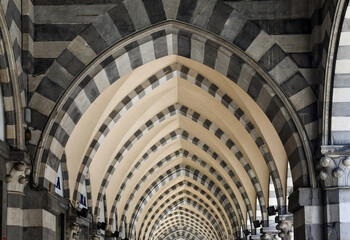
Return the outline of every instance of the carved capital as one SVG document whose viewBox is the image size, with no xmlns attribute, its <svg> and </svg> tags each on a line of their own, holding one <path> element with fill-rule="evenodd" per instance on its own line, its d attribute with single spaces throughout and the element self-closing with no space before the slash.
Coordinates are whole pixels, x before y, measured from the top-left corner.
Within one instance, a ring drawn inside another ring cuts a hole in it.
<svg viewBox="0 0 350 240">
<path fill-rule="evenodd" d="M 279 237 L 284 240 L 290 240 L 294 239 L 293 226 L 293 215 L 291 214 L 285 214 L 281 215 L 278 215 L 276 218 L 276 222 L 278 223 L 276 227 L 276 229 L 280 231 L 278 234 Z"/>
<path fill-rule="evenodd" d="M 31 166 L 26 164 L 25 162 L 8 162 L 7 164 L 6 162 L 7 176 L 6 174 L 7 189 L 8 191 L 19 192 L 23 192 L 23 190 L 25 186 L 28 182 L 29 180 L 29 176 L 31 172 Z"/>
<path fill-rule="evenodd" d="M 260 237 L 261 240 L 274 240 L 281 239 L 278 236 L 278 230 L 276 228 L 272 227 L 262 227 L 260 230 L 260 231 L 262 235 Z"/>
<path fill-rule="evenodd" d="M 324 183 L 326 188 L 327 187 L 350 186 L 350 181 L 349 177 L 350 169 L 350 156 L 346 155 L 325 155 L 320 159 L 319 164 L 321 168 L 319 172 L 319 177 Z"/>
<path fill-rule="evenodd" d="M 71 223 L 67 229 L 67 239 L 71 240 L 75 240 L 79 239 L 79 233 L 80 233 L 82 229 L 80 225 L 76 223 L 72 223 L 72 225 Z"/>
</svg>

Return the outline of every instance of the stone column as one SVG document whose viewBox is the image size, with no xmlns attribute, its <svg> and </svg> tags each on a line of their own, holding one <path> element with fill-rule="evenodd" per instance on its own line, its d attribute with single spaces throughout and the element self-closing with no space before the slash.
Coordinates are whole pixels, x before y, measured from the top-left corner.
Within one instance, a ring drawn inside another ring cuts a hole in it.
<svg viewBox="0 0 350 240">
<path fill-rule="evenodd" d="M 6 235 L 7 239 L 23 239 L 23 230 L 27 222 L 24 216 L 23 206 L 24 188 L 27 185 L 31 169 L 29 157 L 25 152 L 21 151 L 10 151 L 6 163 L 6 171 L 7 205 L 7 222 Z"/>
<path fill-rule="evenodd" d="M 350 239 L 350 154 L 341 154 L 340 152 L 332 151 L 322 151 L 327 153 L 320 159 L 320 165 L 322 168 L 319 173 L 320 180 L 323 180 L 324 188 L 324 200 L 325 208 L 324 206 L 325 222 L 325 231 L 326 239 L 332 240 L 345 239 Z"/>
<path fill-rule="evenodd" d="M 295 191 L 289 196 L 289 212 L 293 213 L 294 239 L 299 240 L 307 239 L 308 240 L 324 240 L 323 221 L 323 211 L 322 190 L 318 188 L 300 188 Z"/>
<path fill-rule="evenodd" d="M 8 160 L 9 156 L 9 146 L 4 142 L 0 140 L 0 213 L 1 211 L 0 220 L 0 238 L 6 237 L 7 213 L 7 197 L 6 170 L 6 161 Z"/>
</svg>

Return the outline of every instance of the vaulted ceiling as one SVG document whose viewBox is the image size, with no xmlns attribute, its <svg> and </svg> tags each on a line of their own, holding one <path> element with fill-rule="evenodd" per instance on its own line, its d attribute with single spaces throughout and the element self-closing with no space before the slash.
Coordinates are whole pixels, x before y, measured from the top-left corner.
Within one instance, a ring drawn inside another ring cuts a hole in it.
<svg viewBox="0 0 350 240">
<path fill-rule="evenodd" d="M 277 133 L 269 119 L 252 98 L 233 82 L 222 74 L 200 63 L 175 55 L 171 55 L 145 64 L 119 79 L 111 85 L 90 105 L 74 128 L 65 148 L 69 178 L 70 195 L 77 200 L 82 190 L 82 183 L 88 173 L 90 183 L 91 209 L 97 217 L 100 213 L 100 203 L 105 197 L 106 213 L 112 226 L 115 218 L 117 226 L 123 226 L 124 222 L 130 223 L 128 231 L 143 239 L 166 239 L 171 228 L 192 228 L 191 233 L 197 232 L 201 235 L 200 239 L 229 239 L 240 232 L 241 227 L 246 228 L 246 212 L 254 221 L 256 210 L 256 197 L 265 211 L 263 217 L 267 221 L 266 208 L 269 196 L 269 182 L 270 172 L 274 172 L 274 181 L 280 188 L 280 205 L 285 206 L 284 199 L 286 190 L 287 170 L 287 154 Z M 102 71 L 96 75 L 100 85 L 107 80 L 106 74 Z"/>
</svg>

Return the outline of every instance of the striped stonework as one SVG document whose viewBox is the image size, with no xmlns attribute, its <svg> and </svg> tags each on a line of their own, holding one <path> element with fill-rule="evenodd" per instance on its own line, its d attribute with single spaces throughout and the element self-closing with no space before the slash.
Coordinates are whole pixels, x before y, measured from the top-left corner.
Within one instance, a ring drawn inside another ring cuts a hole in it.
<svg viewBox="0 0 350 240">
<path fill-rule="evenodd" d="M 75 200 L 79 193 L 79 187 L 94 155 L 97 151 L 102 139 L 105 137 L 116 122 L 121 118 L 122 114 L 134 104 L 145 95 L 145 91 L 153 86 L 157 87 L 163 82 L 175 76 L 180 76 L 194 84 L 201 87 L 223 103 L 245 127 L 252 137 L 262 153 L 273 175 L 274 182 L 278 185 L 277 192 L 279 201 L 279 205 L 283 210 L 285 205 L 283 198 L 282 188 L 276 167 L 265 145 L 264 141 L 249 119 L 244 113 L 232 100 L 214 84 L 197 73 L 191 71 L 191 76 L 183 74 L 188 68 L 179 64 L 175 64 L 152 76 L 148 81 L 152 81 L 152 84 L 147 82 L 139 86 L 120 103 L 112 113 L 105 123 L 101 126 L 100 131 L 96 134 L 94 143 L 91 146 L 85 157 L 85 160 L 81 168 L 81 178 L 76 180 L 79 184 L 76 185 Z M 203 117 L 198 113 L 184 106 L 175 105 L 159 113 L 152 119 L 148 120 L 146 124 L 136 131 L 133 137 L 127 140 L 123 149 L 116 155 L 124 156 L 127 151 L 131 149 L 132 145 L 155 126 L 175 114 L 181 114 L 189 118 L 202 125 L 210 131 L 217 135 L 220 133 L 221 137 L 217 136 L 228 146 L 233 145 L 229 148 L 235 148 L 235 146 L 225 133 L 221 134 L 221 130 L 213 124 L 207 126 L 210 120 Z M 113 173 L 117 165 L 110 165 L 111 173 Z M 170 68 L 174 71 L 164 76 L 164 70 L 169 72 Z M 239 151 L 235 150 L 235 155 L 241 155 Z M 110 177 L 108 173 L 105 178 L 106 180 Z M 116 164 L 122 160 L 116 159 Z M 218 89 L 214 92 L 210 89 Z M 155 81 L 156 78 L 161 78 L 157 81 Z"/>
<path fill-rule="evenodd" d="M 0 7 L 0 31 L 1 29 L 0 38 L 0 79 L 5 117 L 5 140 L 13 147 L 23 149 L 23 132 L 22 121 L 23 123 L 22 109 L 26 104 L 24 89 L 26 81 L 26 76 L 22 70 L 21 59 L 21 26 L 20 3 L 10 0 L 8 1 L 2 1 Z"/>
<path fill-rule="evenodd" d="M 86 29 L 74 39 L 51 66 L 35 91 L 31 100 L 44 99 L 49 103 L 55 103 L 58 99 L 57 95 L 62 94 L 74 77 L 98 54 L 118 40 L 142 28 L 146 25 L 138 25 L 134 20 L 136 15 L 145 17 L 152 24 L 173 17 L 180 21 L 189 22 L 200 28 L 205 28 L 231 42 L 234 38 L 233 43 L 262 65 L 270 74 L 277 84 L 281 86 L 296 110 L 302 112 L 303 116 L 307 116 L 308 107 L 315 103 L 315 98 L 307 82 L 299 73 L 297 67 L 291 59 L 281 51 L 276 43 L 266 34 L 246 19 L 242 22 L 241 28 L 230 32 L 226 28 L 231 24 L 224 24 L 238 17 L 245 18 L 236 11 L 220 2 L 215 3 L 210 9 L 204 8 L 201 1 L 191 1 L 195 4 L 189 10 L 193 14 L 204 9 L 209 13 L 208 21 L 193 18 L 189 15 L 185 15 L 179 7 L 182 3 L 178 5 L 164 7 L 165 3 L 161 2 L 160 14 L 156 17 L 147 13 L 152 12 L 145 3 L 140 3 L 140 13 L 132 12 L 130 16 L 124 3 L 110 10 L 92 25 Z M 165 35 L 157 35 L 159 37 L 150 41 L 160 43 L 152 46 L 153 53 L 146 58 L 135 58 L 139 53 L 138 49 L 145 49 L 139 44 L 128 45 L 122 52 L 130 51 L 127 58 L 134 58 L 127 64 L 125 69 L 116 69 L 119 77 L 128 71 L 152 59 L 174 53 L 179 55 L 193 58 L 215 68 L 215 62 L 208 59 L 215 59 L 209 49 L 216 45 L 211 45 L 199 55 L 192 54 L 191 45 L 195 41 L 189 41 L 188 35 L 176 37 L 177 46 L 162 52 L 153 46 L 167 46 Z M 46 122 L 49 111 L 44 111 L 34 104 L 36 108 L 32 115 L 40 122 Z M 86 43 L 91 53 L 83 56 L 74 51 L 74 46 L 82 42 Z M 303 88 L 291 92 L 288 87 L 289 81 L 293 81 L 297 79 L 306 84 L 299 84 Z M 259 55 L 252 49 L 260 40 L 268 44 Z M 218 21 L 216 16 L 223 6 L 229 10 L 225 20 Z M 267 64 L 266 59 L 277 55 L 270 52 L 280 50 L 279 60 L 269 61 L 272 65 Z M 110 29 L 105 28 L 106 24 L 100 24 L 108 20 L 114 24 L 116 30 L 111 33 Z M 233 75 L 220 65 L 218 65 L 218 70 L 234 79 Z M 307 179 L 307 173 L 301 177 L 295 177 L 301 186 Z M 118 16 L 128 16 L 124 25 L 119 25 Z M 252 35 L 248 42 L 244 37 L 248 28 L 257 30 L 248 32 Z M 304 125 L 313 122 L 312 118 L 303 117 Z M 301 169 L 306 169 L 306 160 L 303 160 L 304 167 L 298 166 L 297 161 L 292 165 Z M 53 79 L 61 72 L 65 79 Z M 308 101 L 299 102 L 298 99 L 302 98 L 307 95 Z M 295 150 L 304 155 L 300 144 Z M 44 155 L 50 154 L 48 144 Z M 48 87 L 53 90 L 53 95 L 46 91 Z M 42 131 L 42 125 L 32 126 Z M 128 50 L 130 46 L 137 46 L 135 50 Z M 295 66 L 285 72 L 288 65 Z M 214 56 L 221 57 L 215 49 Z M 260 105 L 266 110 L 267 103 Z M 210 58 L 206 58 L 204 54 L 211 54 Z M 41 174 L 43 183 L 45 174 Z M 46 175 L 46 180 L 50 181 L 50 177 Z M 289 117 L 288 125 L 292 123 Z M 43 163 L 47 161 L 44 156 Z M 305 156 L 297 158 L 305 159 Z M 178 13 L 173 16 L 174 11 Z M 257 99 L 257 95 L 252 98 Z M 274 102 L 277 98 L 272 98 Z M 56 156 L 59 160 L 61 156 Z M 301 172 L 295 170 L 291 172 Z M 60 120 L 56 121 L 58 125 Z M 155 34 L 150 36 L 156 37 Z"/>
<path fill-rule="evenodd" d="M 207 221 L 207 222 L 203 224 L 197 224 L 201 227 L 198 227 L 200 231 L 201 232 L 206 233 L 207 236 L 212 238 L 215 239 L 213 232 L 224 234 L 223 235 L 224 238 L 228 238 L 228 237 L 224 232 L 221 225 L 216 221 L 215 220 L 215 216 L 213 216 L 204 208 L 199 204 L 196 202 L 186 198 L 183 198 L 178 200 L 170 203 L 173 204 L 166 209 L 164 209 L 164 214 L 160 215 L 159 218 L 160 219 L 159 223 L 155 223 L 154 226 L 154 230 L 150 233 L 154 236 L 158 235 L 157 234 L 157 229 L 165 229 L 161 227 L 163 226 L 161 225 L 170 225 L 172 221 L 167 223 L 165 223 L 166 216 L 167 216 L 175 210 L 177 211 L 181 206 L 186 205 L 196 208 L 201 215 L 204 216 Z M 203 230 L 207 228 L 207 231 Z M 198 221 L 198 223 L 202 222 Z"/>
<path fill-rule="evenodd" d="M 152 228 L 149 236 L 144 236 L 143 240 L 144 239 L 148 239 L 148 238 L 152 239 L 153 236 L 156 231 L 156 227 L 161 221 L 166 219 L 173 218 L 173 216 L 181 216 L 183 220 L 184 219 L 192 221 L 194 223 L 202 223 L 199 225 L 204 227 L 208 230 L 209 234 L 208 232 L 209 239 L 228 239 L 223 237 L 225 236 L 220 236 L 218 231 L 212 227 L 212 223 L 210 223 L 210 220 L 205 218 L 206 216 L 193 211 L 189 208 L 185 207 L 180 204 L 177 208 L 169 209 L 168 212 L 164 213 L 160 218 L 155 224 L 153 230 Z M 187 205 L 189 204 L 185 202 L 186 206 Z"/>
<path fill-rule="evenodd" d="M 350 6 L 348 6 L 345 15 L 340 36 L 339 43 L 335 65 L 333 87 L 334 85 L 333 92 L 331 122 L 331 145 L 343 145 L 350 144 L 350 97 L 349 99 L 350 93 L 350 43 Z"/>
<path fill-rule="evenodd" d="M 23 203 L 23 194 L 19 193 L 8 193 L 7 196 L 7 227 L 6 231 L 8 240 L 9 239 L 23 239 L 24 216 Z"/>
<path fill-rule="evenodd" d="M 185 116 L 189 118 L 189 119 L 193 119 L 193 116 L 196 116 L 196 122 L 202 125 L 210 131 L 214 133 L 218 129 L 213 123 L 209 126 L 204 123 L 208 122 L 206 123 L 210 122 L 204 118 L 199 114 L 188 108 L 184 106 L 178 105 L 168 107 L 166 110 L 165 110 L 156 115 L 158 116 L 162 116 L 161 119 L 157 117 L 146 122 L 150 123 L 147 129 L 146 125 L 138 131 L 140 134 L 134 136 L 126 142 L 133 143 L 135 139 L 141 137 L 143 132 L 151 129 L 157 124 L 158 124 L 167 118 L 167 116 L 171 116 L 177 113 Z M 243 185 L 236 179 L 234 172 L 227 167 L 227 163 L 221 159 L 219 155 L 213 151 L 212 153 L 209 147 L 206 151 L 217 161 L 219 162 L 221 166 L 225 166 L 225 170 L 232 178 L 235 182 L 238 189 L 240 189 L 242 196 L 246 203 L 250 202 L 244 190 L 239 187 Z M 136 171 L 139 166 L 155 151 L 158 149 L 154 148 L 155 150 L 150 150 L 148 154 L 148 151 L 146 157 L 135 164 L 134 170 Z M 205 143 L 198 140 L 194 140 L 197 146 L 203 149 L 207 148 Z M 113 173 L 115 168 L 117 167 L 117 163 L 123 158 L 117 159 L 115 163 L 112 164 L 110 168 L 111 169 L 110 173 Z M 121 186 L 125 186 L 130 178 L 134 175 L 132 170 L 128 175 L 129 176 Z M 116 198 L 119 199 L 123 190 L 123 187 L 122 187 Z M 107 174 L 105 183 L 108 183 L 109 174 L 108 176 Z M 116 155 L 122 156 L 126 155 L 121 152 Z M 250 169 L 249 164 L 247 166 L 245 163 L 244 167 Z M 247 209 L 251 209 L 250 204 L 247 204 Z M 125 149 L 130 149 L 130 146 L 125 146 Z M 252 181 L 255 182 L 254 177 L 252 175 Z M 222 139 L 228 139 L 223 136 Z M 161 146 L 165 145 L 165 143 L 162 143 Z M 190 138 L 195 139 L 193 136 Z M 103 191 L 103 188 L 100 190 Z M 185 153 L 187 155 L 189 154 Z"/>
<path fill-rule="evenodd" d="M 191 192 L 187 190 L 184 190 L 179 192 L 166 202 L 170 202 L 172 200 L 170 199 L 180 198 L 180 197 L 183 198 L 190 197 L 190 199 L 195 200 L 199 203 L 198 204 L 202 205 L 201 208 L 203 208 L 210 209 L 208 204 L 204 202 L 204 200 Z M 157 206 L 159 200 L 165 198 L 167 193 L 168 195 L 170 190 L 166 190 L 159 198 L 159 199 L 152 204 L 152 207 Z M 219 213 L 221 213 L 223 217 L 224 216 L 219 206 L 215 206 Z M 185 182 L 181 182 L 177 184 L 181 186 L 188 184 Z M 211 199 L 210 195 L 206 194 L 202 194 L 208 199 Z M 143 223 L 149 218 L 147 217 L 151 215 L 147 213 Z M 225 225 L 229 230 L 228 224 L 225 217 Z M 165 220 L 161 222 L 163 223 L 161 224 L 167 224 L 167 221 Z M 211 208 L 211 214 L 215 215 L 215 213 Z M 196 191 L 196 190 L 192 188 L 191 191 Z M 156 213 L 157 213 L 161 210 L 157 210 Z M 217 219 L 218 219 L 216 215 L 215 217 Z M 132 225 L 131 228 L 132 230 Z"/>
<path fill-rule="evenodd" d="M 199 198 L 194 192 L 196 192 L 200 189 L 200 185 L 195 185 L 190 182 L 184 181 L 182 181 L 178 183 L 173 185 L 166 190 L 162 194 L 151 206 L 151 209 L 159 204 L 157 202 L 166 197 L 170 198 L 169 197 L 169 193 L 175 189 L 178 188 L 186 186 L 187 190 L 180 191 L 177 195 L 174 195 L 174 198 L 178 196 L 187 196 L 185 195 L 192 197 L 192 199 L 196 199 L 202 204 L 208 205 L 204 203 L 203 198 L 202 199 L 198 199 Z M 223 212 L 221 207 L 217 204 L 215 205 L 216 202 L 219 203 L 218 200 L 214 199 L 208 194 L 203 191 L 201 191 L 201 195 L 207 199 L 210 199 L 211 204 L 215 207 L 222 217 L 226 215 Z M 141 225 L 141 229 L 144 227 L 145 223 L 151 215 L 150 213 L 147 213 Z M 227 219 L 225 217 L 224 219 L 226 228 L 227 227 L 228 227 Z M 133 229 L 134 224 L 132 221 L 130 228 Z M 166 221 L 164 221 L 165 225 Z"/>
<path fill-rule="evenodd" d="M 220 189 L 211 179 L 188 166 L 183 166 L 179 165 L 174 168 L 168 169 L 169 173 L 168 176 L 160 176 L 159 179 L 164 179 L 157 184 L 156 182 L 153 183 L 154 187 L 148 188 L 140 199 L 135 209 L 142 211 L 148 200 L 164 185 L 170 182 L 177 177 L 183 176 L 187 176 L 191 178 L 199 184 L 201 188 L 205 188 L 209 190 L 217 199 L 223 207 L 227 213 L 230 218 L 229 218 L 231 226 L 238 231 L 238 220 L 236 215 L 233 209 L 233 205 L 232 200 L 228 200 L 226 195 L 223 193 L 223 189 Z M 149 225 L 145 225 L 145 231 L 151 226 Z M 124 218 L 123 214 L 121 218 Z M 139 230 L 142 231 L 142 228 Z"/>
<path fill-rule="evenodd" d="M 324 210 L 322 201 L 322 194 L 321 189 L 315 188 L 299 188 L 291 194 L 289 200 L 289 212 L 293 212 L 294 239 L 309 239 L 316 238 L 322 240 L 327 239 L 324 235 Z M 338 238 L 329 238 L 332 239 L 340 239 Z"/>
</svg>

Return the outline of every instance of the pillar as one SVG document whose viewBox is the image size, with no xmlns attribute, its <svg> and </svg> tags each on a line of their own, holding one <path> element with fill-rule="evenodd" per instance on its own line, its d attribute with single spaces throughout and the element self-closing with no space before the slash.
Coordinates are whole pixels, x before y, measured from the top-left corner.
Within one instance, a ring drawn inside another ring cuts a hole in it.
<svg viewBox="0 0 350 240">
<path fill-rule="evenodd" d="M 320 179 L 323 180 L 324 196 L 324 200 L 325 208 L 324 206 L 325 224 L 325 235 L 327 240 L 350 239 L 350 153 L 342 152 L 336 150 L 329 147 L 327 149 L 323 148 L 324 156 L 321 158 L 319 163 L 322 169 L 320 170 L 319 175 Z"/>
<path fill-rule="evenodd" d="M 301 239 L 314 240 L 324 240 L 323 223 L 323 205 L 322 190 L 319 188 L 299 188 L 292 193 L 289 197 L 289 212 L 293 213 L 294 239 L 303 240 Z"/>
<path fill-rule="evenodd" d="M 7 197 L 6 170 L 6 161 L 9 157 L 9 146 L 4 142 L 0 140 L 0 213 L 1 211 L 0 220 L 0 238 L 3 239 L 3 237 L 6 237 L 7 214 Z"/>
<path fill-rule="evenodd" d="M 8 152 L 8 155 L 6 161 L 6 177 L 7 199 L 7 216 L 6 239 L 23 239 L 25 226 L 29 223 L 28 218 L 25 217 L 25 213 L 23 209 L 23 205 L 24 189 L 28 182 L 29 176 L 31 169 L 30 161 L 28 155 L 23 151 L 19 151 L 13 150 Z"/>
</svg>

